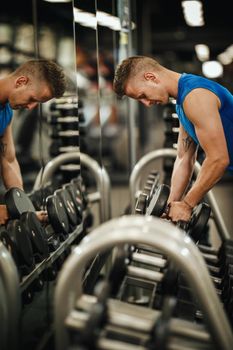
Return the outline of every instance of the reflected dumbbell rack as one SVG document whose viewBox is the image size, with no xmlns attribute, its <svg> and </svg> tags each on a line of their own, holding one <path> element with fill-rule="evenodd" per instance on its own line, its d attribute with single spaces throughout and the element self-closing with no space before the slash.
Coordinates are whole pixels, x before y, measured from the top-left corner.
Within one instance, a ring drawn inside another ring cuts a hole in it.
<svg viewBox="0 0 233 350">
<path fill-rule="evenodd" d="M 19 317 L 21 313 L 20 308 L 33 301 L 34 294 L 42 290 L 45 282 L 56 278 L 58 270 L 71 251 L 71 247 L 73 244 L 77 245 L 85 234 L 86 230 L 86 217 L 85 204 L 78 220 L 79 224 L 74 227 L 72 231 L 69 227 L 68 235 L 60 239 L 61 234 L 53 229 L 53 235 L 57 236 L 59 244 L 50 249 L 46 257 L 41 255 L 38 259 L 38 252 L 30 250 L 24 248 L 24 252 L 27 256 L 28 251 L 34 263 L 30 265 L 30 270 L 21 269 L 17 262 L 12 260 L 12 257 L 6 259 L 10 253 L 1 243 L 1 251 L 3 251 L 4 261 L 0 261 L 1 269 L 1 278 L 3 277 L 4 283 L 8 281 L 8 276 L 10 280 L 6 286 L 7 300 L 9 299 L 9 304 L 4 298 L 4 310 L 10 313 L 9 319 L 11 330 L 7 330 L 6 334 L 14 334 L 13 340 L 9 342 L 4 339 L 3 350 L 7 349 L 17 349 L 24 336 L 20 337 L 16 334 L 19 327 Z M 28 223 L 27 219 L 32 215 L 37 219 L 34 211 L 23 211 L 29 209 L 35 211 L 31 199 L 22 190 L 14 188 L 7 192 L 8 200 L 8 212 L 13 214 L 16 211 L 16 216 L 20 218 L 15 220 L 15 222 L 20 222 L 21 218 L 24 217 L 24 224 L 18 232 L 21 239 L 21 245 L 24 246 L 25 240 L 22 235 L 28 236 L 28 231 L 36 227 L 31 227 L 32 222 L 31 217 Z M 77 187 L 77 181 L 80 185 L 80 179 L 75 178 L 70 184 L 74 192 Z M 9 204 L 10 195 L 12 195 L 12 203 L 14 209 L 12 213 Z M 36 202 L 39 206 L 39 194 L 37 191 L 36 198 Z M 78 203 L 79 207 L 84 204 L 80 198 Z M 38 238 L 36 230 L 34 230 L 34 239 Z M 11 271 L 11 264 L 15 272 L 14 277 Z M 76 196 L 77 200 L 81 192 L 77 192 Z M 42 227 L 42 224 L 37 220 L 37 224 Z M 20 201 L 23 201 L 22 208 L 20 206 Z M 44 242 L 48 242 L 44 235 Z M 20 209 L 24 212 L 21 214 L 19 213 Z M 30 228 L 25 226 L 30 223 Z M 27 198 L 26 204 L 23 200 Z M 29 238 L 28 243 L 32 244 Z M 33 260 L 36 254 L 37 259 Z M 54 196 L 58 195 L 54 192 Z M 16 202 L 14 200 L 16 194 Z M 3 238 L 1 231 L 1 239 Z M 10 248 L 9 244 L 5 244 Z M 33 197 L 33 192 L 30 196 Z M 43 196 L 43 189 L 41 194 Z M 29 208 L 27 205 L 29 202 Z M 49 222 L 47 225 L 50 226 Z"/>
<path fill-rule="evenodd" d="M 99 220 L 101 224 L 111 218 L 111 203 L 110 192 L 111 186 L 109 177 L 104 167 L 100 167 L 100 166 L 96 161 L 86 154 L 80 153 L 71 152 L 71 153 L 62 154 L 56 157 L 48 163 L 44 169 L 40 171 L 35 181 L 34 190 L 36 190 L 47 183 L 53 176 L 57 169 L 58 169 L 63 165 L 70 162 L 74 161 L 81 160 L 81 164 L 85 166 L 92 175 L 95 180 L 96 184 L 96 191 L 88 194 L 88 201 L 91 203 L 99 203 Z M 94 259 L 83 281 L 87 290 L 92 290 L 94 284 L 103 266 L 105 265 L 105 269 L 108 270 L 111 263 L 109 257 L 109 253 L 101 255 L 97 255 Z"/>
<path fill-rule="evenodd" d="M 72 244 L 82 232 L 83 230 L 83 226 L 81 223 L 69 236 L 65 241 L 60 244 L 60 245 L 54 252 L 50 253 L 49 257 L 45 259 L 40 263 L 36 265 L 36 266 L 31 273 L 23 277 L 21 282 L 20 283 L 20 289 L 22 292 L 28 288 L 36 278 L 41 277 L 39 276 L 43 273 L 42 272 L 51 267 L 62 254 L 68 249 L 69 249 Z"/>
<path fill-rule="evenodd" d="M 19 286 L 19 279 L 16 267 L 11 255 L 5 247 L 1 241 L 0 244 L 0 279 L 2 283 L 3 290 L 2 290 L 4 294 L 1 297 L 0 302 L 3 307 L 0 309 L 4 310 L 5 322 L 4 321 L 4 316 L 1 320 L 2 331 L 0 335 L 0 342 L 2 350 L 6 350 L 10 349 L 15 350 L 18 348 L 19 338 L 19 322 L 21 310 L 21 304 Z"/>
<path fill-rule="evenodd" d="M 49 128 L 49 135 L 51 139 L 50 150 L 50 155 L 52 158 L 64 153 L 77 152 L 77 154 L 80 154 L 80 123 L 79 116 L 82 115 L 82 103 L 74 96 L 67 96 L 62 98 L 54 100 L 50 107 L 50 112 L 48 115 L 47 120 Z M 77 164 L 61 165 L 60 170 L 65 180 L 68 181 L 78 173 L 76 172 L 80 172 L 80 160 Z"/>
</svg>

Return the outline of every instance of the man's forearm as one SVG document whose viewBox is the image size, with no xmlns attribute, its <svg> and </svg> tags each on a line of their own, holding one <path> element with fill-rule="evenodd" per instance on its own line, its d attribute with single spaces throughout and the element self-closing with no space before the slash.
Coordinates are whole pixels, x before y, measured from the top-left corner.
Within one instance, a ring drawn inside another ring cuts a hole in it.
<svg viewBox="0 0 233 350">
<path fill-rule="evenodd" d="M 12 162 L 8 162 L 6 161 L 2 162 L 1 170 L 3 182 L 6 189 L 13 187 L 17 187 L 23 189 L 23 182 L 19 165 L 17 160 L 16 159 Z"/>
<path fill-rule="evenodd" d="M 227 165 L 226 163 L 223 163 L 219 160 L 212 161 L 207 158 L 206 158 L 203 163 L 201 169 L 195 182 L 189 192 L 186 194 L 184 199 L 186 203 L 188 203 L 191 207 L 195 207 L 202 199 L 211 188 L 220 180 L 223 175 Z"/>
<path fill-rule="evenodd" d="M 186 189 L 190 182 L 193 172 L 193 163 L 189 163 L 185 162 L 185 165 L 182 159 L 177 158 L 174 164 L 174 167 L 171 179 L 171 188 L 170 195 L 168 201 L 169 202 L 175 201 L 179 201 L 182 197 L 185 192 Z"/>
</svg>

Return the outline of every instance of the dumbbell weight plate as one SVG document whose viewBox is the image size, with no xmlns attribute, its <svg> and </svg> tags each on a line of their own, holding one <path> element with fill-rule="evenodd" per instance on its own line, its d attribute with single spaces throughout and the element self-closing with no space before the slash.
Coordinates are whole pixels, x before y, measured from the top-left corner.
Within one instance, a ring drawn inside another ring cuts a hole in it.
<svg viewBox="0 0 233 350">
<path fill-rule="evenodd" d="M 151 199 L 148 207 L 146 211 L 146 215 L 152 215 L 158 217 L 160 217 L 163 213 L 165 209 L 167 202 L 169 196 L 170 190 L 169 186 L 162 184 L 157 189 Z"/>
<path fill-rule="evenodd" d="M 211 209 L 209 205 L 205 203 L 201 203 L 195 207 L 192 214 L 191 220 L 189 225 L 188 234 L 195 242 L 197 242 L 201 239 L 209 219 L 211 213 Z"/>
<path fill-rule="evenodd" d="M 41 261 L 49 256 L 49 251 L 47 242 L 46 238 L 46 234 L 44 228 L 41 224 L 36 215 L 35 212 L 26 212 L 21 215 L 20 220 L 21 229 L 28 234 L 32 244 L 33 250 L 35 257 Z"/>
<path fill-rule="evenodd" d="M 46 202 L 47 209 L 49 220 L 50 223 L 54 230 L 56 234 L 62 233 L 66 235 L 69 233 L 69 221 L 63 204 L 61 200 L 58 196 L 52 195 L 47 197 Z"/>
<path fill-rule="evenodd" d="M 30 199 L 24 191 L 16 187 L 13 187 L 8 190 L 7 191 L 4 196 L 5 201 L 9 214 L 12 219 L 19 219 L 21 214 L 24 212 L 31 211 L 35 211 L 35 208 L 33 204 Z"/>
<path fill-rule="evenodd" d="M 60 198 L 63 203 L 65 209 L 69 220 L 71 232 L 77 225 L 78 223 L 78 220 L 75 209 L 75 206 L 71 196 L 68 191 L 64 188 L 61 189 L 57 190 L 56 190 L 54 194 Z"/>
<path fill-rule="evenodd" d="M 137 199 L 137 201 L 135 207 L 135 213 L 138 214 L 142 215 L 145 214 L 147 204 L 147 200 L 148 196 L 146 193 L 142 192 L 143 193 L 140 193 Z"/>
<path fill-rule="evenodd" d="M 26 269 L 25 273 L 29 272 L 33 270 L 35 266 L 35 261 L 34 259 L 32 245 L 30 239 L 27 234 L 27 233 L 22 230 L 20 225 L 20 221 L 17 219 L 13 219 L 15 220 L 9 220 L 6 227 L 9 236 L 10 236 L 11 240 L 15 242 L 16 246 L 17 249 L 19 253 L 19 257 L 20 261 L 19 260 L 20 267 L 25 268 Z"/>
<path fill-rule="evenodd" d="M 80 176 L 76 178 L 71 180 L 71 183 L 76 192 L 78 196 L 81 196 L 83 208 L 86 208 L 88 204 L 86 188 Z"/>
<path fill-rule="evenodd" d="M 72 198 L 74 205 L 75 205 L 76 213 L 78 219 L 78 223 L 79 225 L 82 221 L 82 216 L 83 208 L 81 194 L 77 188 L 71 183 L 69 183 L 62 186 L 70 193 L 70 194 Z"/>
</svg>

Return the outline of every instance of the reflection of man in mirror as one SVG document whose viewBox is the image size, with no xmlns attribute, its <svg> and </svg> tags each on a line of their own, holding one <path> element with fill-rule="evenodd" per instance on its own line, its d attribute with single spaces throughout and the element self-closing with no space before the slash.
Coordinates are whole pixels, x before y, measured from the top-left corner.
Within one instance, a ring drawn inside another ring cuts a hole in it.
<svg viewBox="0 0 233 350">
<path fill-rule="evenodd" d="M 15 150 L 12 133 L 12 124 L 13 110 L 25 108 L 30 110 L 38 106 L 39 103 L 47 102 L 49 100 L 55 97 L 62 97 L 66 87 L 65 76 L 61 67 L 51 61 L 42 59 L 40 60 L 30 60 L 20 66 L 13 72 L 0 80 L 0 156 L 1 174 L 4 185 L 6 189 L 13 187 L 17 187 L 23 189 L 23 182 L 18 162 L 16 158 Z M 7 219 L 7 214 L 5 206 L 0 206 L 0 224 L 4 224 Z M 25 130 L 25 133 L 30 132 L 30 130 Z"/>
</svg>

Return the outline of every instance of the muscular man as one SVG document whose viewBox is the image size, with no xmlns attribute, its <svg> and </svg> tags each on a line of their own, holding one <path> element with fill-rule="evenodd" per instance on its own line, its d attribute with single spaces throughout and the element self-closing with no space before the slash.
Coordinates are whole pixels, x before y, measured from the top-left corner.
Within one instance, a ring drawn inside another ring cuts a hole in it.
<svg viewBox="0 0 233 350">
<path fill-rule="evenodd" d="M 226 88 L 215 82 L 200 76 L 172 71 L 162 66 L 152 58 L 141 56 L 136 56 L 124 60 L 116 69 L 114 81 L 114 90 L 120 97 L 126 95 L 139 101 L 148 107 L 157 104 L 166 105 L 171 97 L 176 98 L 176 109 L 180 123 L 180 128 L 178 140 L 178 150 L 171 179 L 171 191 L 168 202 L 170 206 L 169 215 L 172 221 L 176 222 L 180 220 L 189 221 L 193 207 L 197 205 L 203 197 L 222 177 L 226 169 L 233 170 L 233 96 Z M 192 176 L 198 145 L 202 146 L 205 156 L 199 175 L 190 190 L 186 194 L 186 190 Z"/>
<path fill-rule="evenodd" d="M 16 158 L 15 149 L 12 134 L 12 124 L 13 110 L 22 108 L 33 109 L 40 103 L 46 102 L 54 97 L 61 97 L 65 90 L 66 86 L 64 73 L 61 68 L 55 63 L 50 60 L 31 60 L 23 64 L 12 73 L 4 78 L 0 79 L 0 158 L 1 174 L 5 188 L 17 187 L 23 189 L 23 182 L 18 162 Z M 3 224 L 9 219 L 5 205 L 0 205 L 0 224 Z M 41 220 L 46 216 L 44 212 L 39 212 L 38 215 Z M 30 130 L 25 130 L 25 137 L 30 132 Z"/>
</svg>

